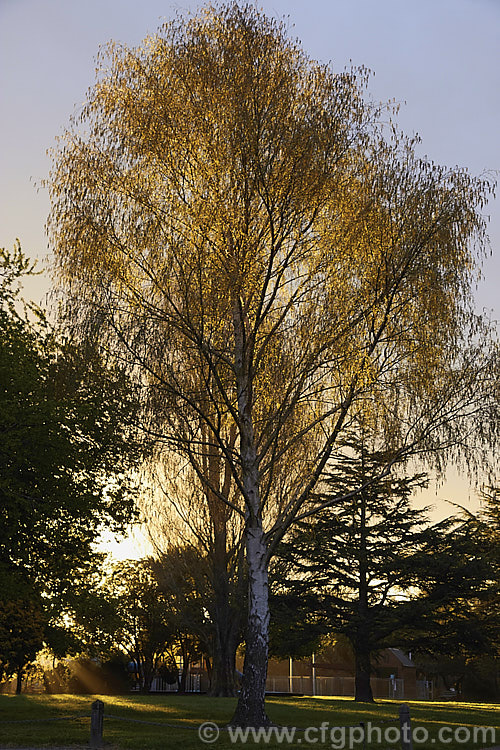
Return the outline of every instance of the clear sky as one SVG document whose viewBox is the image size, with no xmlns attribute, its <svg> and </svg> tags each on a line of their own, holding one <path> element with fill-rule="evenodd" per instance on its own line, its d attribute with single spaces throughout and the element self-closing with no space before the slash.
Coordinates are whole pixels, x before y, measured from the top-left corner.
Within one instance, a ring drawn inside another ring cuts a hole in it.
<svg viewBox="0 0 500 750">
<path fill-rule="evenodd" d="M 374 72 L 369 91 L 376 100 L 394 99 L 403 103 L 398 122 L 409 135 L 417 131 L 423 139 L 422 152 L 438 163 L 467 167 L 473 174 L 500 169 L 500 0 L 258 0 L 257 4 L 269 15 L 288 16 L 293 36 L 298 37 L 309 54 L 341 71 L 348 64 L 364 65 Z M 99 45 L 113 38 L 134 46 L 177 11 L 196 10 L 203 2 L 172 3 L 164 0 L 0 0 L 0 246 L 10 247 L 18 236 L 27 255 L 43 258 L 48 250 L 43 228 L 49 207 L 46 192 L 35 187 L 47 174 L 50 162 L 45 153 L 67 124 L 70 114 L 84 102 L 86 89 L 94 82 L 95 58 Z M 493 318 L 500 318 L 498 286 L 500 281 L 500 198 L 488 205 L 492 253 L 483 267 L 485 277 L 477 292 L 477 307 L 491 309 Z M 48 277 L 41 277 L 26 289 L 38 302 L 49 286 Z"/>
<path fill-rule="evenodd" d="M 256 4 L 271 16 L 288 16 L 293 35 L 299 38 L 310 55 L 340 70 L 351 62 L 374 70 L 370 90 L 375 99 L 404 101 L 398 122 L 409 133 L 418 132 L 423 139 L 422 152 L 441 164 L 466 166 L 473 174 L 500 168 L 500 0 L 258 0 Z M 69 115 L 85 100 L 85 92 L 94 80 L 95 58 L 99 45 L 112 38 L 134 46 L 177 11 L 196 10 L 200 2 L 173 3 L 161 0 L 0 0 L 0 186 L 0 246 L 10 247 L 18 236 L 27 254 L 42 258 L 46 253 L 46 240 L 43 229 L 49 206 L 46 191 L 36 191 L 36 184 L 48 174 L 49 161 L 45 153 L 68 122 Z M 488 206 L 493 257 L 484 264 L 485 279 L 478 291 L 478 309 L 489 308 L 497 320 L 500 316 L 497 287 L 500 280 L 500 204 L 498 199 Z M 28 290 L 36 297 L 50 284 L 43 278 Z"/>
</svg>

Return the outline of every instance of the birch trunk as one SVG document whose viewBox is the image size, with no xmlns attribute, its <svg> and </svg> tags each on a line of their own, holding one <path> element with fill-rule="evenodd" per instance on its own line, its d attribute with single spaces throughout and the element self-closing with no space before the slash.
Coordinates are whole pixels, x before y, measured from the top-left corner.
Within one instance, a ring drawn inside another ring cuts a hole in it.
<svg viewBox="0 0 500 750">
<path fill-rule="evenodd" d="M 265 709 L 265 687 L 268 663 L 269 622 L 268 565 L 267 545 L 263 531 L 260 491 L 260 479 L 253 421 L 253 376 L 252 361 L 253 341 L 251 328 L 242 298 L 233 300 L 233 317 L 235 340 L 235 361 L 243 490 L 246 507 L 246 525 L 245 532 L 248 578 L 248 612 L 243 680 L 235 715 L 231 721 L 231 725 L 260 727 L 270 725 Z M 229 245 L 232 246 L 232 238 L 228 236 Z"/>
<path fill-rule="evenodd" d="M 269 616 L 267 550 L 262 527 L 248 528 L 246 542 L 249 584 L 248 621 L 242 686 L 235 714 L 230 724 L 237 726 L 267 726 L 271 723 L 265 711 L 265 689 L 268 662 Z"/>
</svg>

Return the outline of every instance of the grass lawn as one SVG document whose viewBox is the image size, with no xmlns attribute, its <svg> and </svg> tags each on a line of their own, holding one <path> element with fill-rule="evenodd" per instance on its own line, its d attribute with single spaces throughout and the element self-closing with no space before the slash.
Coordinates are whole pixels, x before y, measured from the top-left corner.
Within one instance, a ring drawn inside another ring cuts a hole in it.
<svg viewBox="0 0 500 750">
<path fill-rule="evenodd" d="M 108 750 L 190 750 L 213 747 L 222 750 L 244 745 L 241 739 L 233 743 L 227 731 L 221 731 L 219 739 L 209 744 L 203 743 L 198 735 L 198 727 L 204 722 L 210 721 L 222 726 L 230 719 L 235 705 L 235 699 L 212 698 L 205 696 L 91 696 L 0 695 L 0 748 L 88 745 L 90 721 L 88 717 L 41 723 L 2 723 L 31 719 L 47 719 L 89 713 L 91 702 L 98 697 L 105 703 L 105 715 L 178 725 L 170 728 L 122 721 L 104 716 L 104 739 Z M 281 726 L 314 727 L 309 733 L 299 732 L 294 739 L 286 738 L 280 743 L 275 738 L 257 743 L 266 748 L 304 748 L 341 750 L 363 748 L 356 729 L 350 738 L 348 728 L 335 730 L 331 728 L 365 723 L 367 731 L 371 722 L 372 738 L 364 747 L 382 750 L 399 750 L 401 744 L 394 739 L 399 703 L 395 701 L 380 701 L 375 705 L 354 703 L 352 699 L 330 698 L 297 698 L 275 697 L 268 700 L 268 712 L 272 720 Z M 413 728 L 417 733 L 414 737 L 414 750 L 477 750 L 500 743 L 500 706 L 475 703 L 411 702 L 410 707 Z M 495 727 L 495 740 L 480 733 L 474 739 L 474 727 Z M 320 728 L 323 722 L 327 723 L 322 738 Z M 377 726 L 380 730 L 382 742 L 378 741 Z M 257 744 L 249 737 L 247 745 Z M 424 741 L 426 731 L 429 739 Z"/>
</svg>

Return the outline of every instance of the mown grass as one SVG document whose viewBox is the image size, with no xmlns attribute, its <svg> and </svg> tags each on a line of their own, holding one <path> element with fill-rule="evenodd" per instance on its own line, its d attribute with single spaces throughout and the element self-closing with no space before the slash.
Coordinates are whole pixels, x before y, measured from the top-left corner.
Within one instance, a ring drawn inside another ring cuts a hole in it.
<svg viewBox="0 0 500 750">
<path fill-rule="evenodd" d="M 24 720 L 45 719 L 89 713 L 92 701 L 99 697 L 105 704 L 105 713 L 118 717 L 172 724 L 177 727 L 160 727 L 122 721 L 107 716 L 104 721 L 104 737 L 108 750 L 192 750 L 209 747 L 225 750 L 242 745 L 241 741 L 234 744 L 226 731 L 221 731 L 218 740 L 210 745 L 201 743 L 197 729 L 204 722 L 210 721 L 222 726 L 230 719 L 235 706 L 235 700 L 202 696 L 70 696 L 21 695 L 17 696 L 0 696 L 0 747 L 88 746 L 90 719 L 86 717 L 43 723 L 4 723 Z M 384 750 L 401 747 L 393 740 L 395 729 L 386 734 L 390 727 L 398 727 L 398 701 L 381 701 L 376 704 L 355 704 L 351 699 L 331 698 L 297 698 L 275 697 L 268 700 L 268 713 L 275 723 L 282 726 L 320 727 L 323 722 L 328 722 L 328 731 L 322 743 L 319 729 L 307 735 L 297 734 L 293 742 L 261 741 L 261 746 L 276 749 L 285 747 L 304 750 L 304 748 L 344 750 L 349 747 L 349 730 L 336 730 L 332 736 L 328 733 L 332 727 L 354 725 L 364 722 L 380 728 L 383 742 L 379 743 L 376 732 L 372 732 L 372 743 L 366 743 L 366 748 Z M 411 702 L 410 707 L 413 728 L 422 727 L 429 732 L 428 742 L 414 741 L 414 750 L 478 750 L 495 744 L 488 735 L 485 742 L 473 742 L 473 727 L 495 727 L 496 743 L 500 745 L 500 707 L 492 704 Z M 445 743 L 437 740 L 440 727 L 450 727 Z M 455 739 L 452 734 L 460 727 L 464 728 Z M 351 748 L 362 748 L 361 744 L 352 742 Z M 464 742 L 468 730 L 472 738 Z M 423 731 L 419 730 L 418 740 L 423 737 Z M 256 744 L 250 739 L 246 745 Z"/>
</svg>

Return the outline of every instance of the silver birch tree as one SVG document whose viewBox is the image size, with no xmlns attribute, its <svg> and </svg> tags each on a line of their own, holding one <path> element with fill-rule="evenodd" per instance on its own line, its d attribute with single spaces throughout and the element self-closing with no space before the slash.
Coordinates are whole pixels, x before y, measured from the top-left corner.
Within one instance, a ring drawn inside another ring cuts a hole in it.
<svg viewBox="0 0 500 750">
<path fill-rule="evenodd" d="M 50 185 L 52 208 L 49 222 L 57 278 L 71 301 L 82 335 L 96 335 L 111 354 L 129 365 L 141 390 L 150 433 L 156 433 L 161 449 L 185 457 L 217 499 L 244 520 L 249 583 L 244 679 L 233 724 L 261 726 L 269 723 L 264 702 L 268 645 L 268 561 L 292 521 L 323 506 L 310 500 L 339 439 L 361 409 L 384 424 L 384 439 L 397 460 L 413 450 L 442 461 L 464 453 L 497 427 L 491 384 L 497 371 L 487 326 L 471 314 L 470 289 L 484 243 L 485 224 L 481 214 L 491 183 L 416 158 L 415 143 L 378 124 L 381 111 L 366 98 L 367 71 L 360 69 L 339 72 L 310 60 L 282 25 L 249 6 L 231 2 L 167 24 L 135 50 L 111 43 L 101 55 L 97 80 L 81 113 L 56 147 Z M 239 502 L 234 502 L 202 472 L 208 440 L 230 468 Z"/>
</svg>

